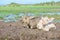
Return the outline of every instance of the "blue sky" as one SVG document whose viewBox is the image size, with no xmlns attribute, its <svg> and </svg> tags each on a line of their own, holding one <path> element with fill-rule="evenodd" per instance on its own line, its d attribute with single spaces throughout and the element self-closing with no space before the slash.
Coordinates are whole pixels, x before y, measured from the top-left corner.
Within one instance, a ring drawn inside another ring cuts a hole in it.
<svg viewBox="0 0 60 40">
<path fill-rule="evenodd" d="M 43 2 L 47 2 L 56 1 L 54 2 L 60 1 L 60 0 L 0 0 L 0 5 L 4 5 L 9 4 L 12 2 L 18 3 L 21 4 L 34 4 Z"/>
</svg>

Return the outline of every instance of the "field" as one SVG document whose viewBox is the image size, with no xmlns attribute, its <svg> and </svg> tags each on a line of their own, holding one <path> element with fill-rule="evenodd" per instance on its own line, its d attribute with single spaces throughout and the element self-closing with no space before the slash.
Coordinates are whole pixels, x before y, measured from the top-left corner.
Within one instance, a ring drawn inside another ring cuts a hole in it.
<svg viewBox="0 0 60 40">
<path fill-rule="evenodd" d="M 25 13 L 23 14 L 29 13 L 36 14 L 34 15 L 39 15 L 41 13 L 46 13 L 45 16 L 54 17 L 57 19 L 60 19 L 60 15 L 57 15 L 57 12 L 60 12 L 60 6 L 35 6 L 29 5 L 31 6 L 26 5 L 16 6 L 11 5 L 13 6 L 0 6 L 0 18 L 1 18 L 9 14 L 14 14 Z M 52 16 L 53 15 L 48 15 L 47 12 L 53 14 L 51 13 L 56 13 L 56 14 Z"/>
<path fill-rule="evenodd" d="M 6 12 L 17 13 L 24 12 L 25 13 L 30 12 L 34 13 L 47 12 L 60 12 L 60 6 L 1 6 L 0 8 L 0 12 Z"/>
</svg>

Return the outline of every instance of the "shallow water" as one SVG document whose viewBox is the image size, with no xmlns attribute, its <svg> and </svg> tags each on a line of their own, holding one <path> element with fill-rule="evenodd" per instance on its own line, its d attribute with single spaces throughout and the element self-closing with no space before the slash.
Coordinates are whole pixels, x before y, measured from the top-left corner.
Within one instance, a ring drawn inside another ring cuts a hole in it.
<svg viewBox="0 0 60 40">
<path fill-rule="evenodd" d="M 60 12 L 53 13 L 49 12 L 51 13 L 46 12 L 48 13 L 40 13 L 40 15 L 46 15 L 44 14 L 53 15 L 60 15 Z"/>
<path fill-rule="evenodd" d="M 1 13 L 0 16 L 1 17 L 3 17 L 4 18 L 8 16 L 9 17 L 13 20 L 12 16 L 13 17 L 15 18 L 16 17 L 20 17 L 25 15 L 30 16 L 40 16 L 49 15 L 53 16 L 52 15 L 60 15 L 60 12 L 53 13 L 49 12 L 46 13 L 22 13 L 12 14 L 14 13 L 5 14 Z M 60 22 L 60 20 L 55 20 L 55 22 Z M 15 15 L 15 16 L 14 17 L 14 15 Z M 57 17 L 58 17 L 59 16 L 57 16 Z M 6 18 L 6 19 L 7 19 L 8 18 Z"/>
</svg>

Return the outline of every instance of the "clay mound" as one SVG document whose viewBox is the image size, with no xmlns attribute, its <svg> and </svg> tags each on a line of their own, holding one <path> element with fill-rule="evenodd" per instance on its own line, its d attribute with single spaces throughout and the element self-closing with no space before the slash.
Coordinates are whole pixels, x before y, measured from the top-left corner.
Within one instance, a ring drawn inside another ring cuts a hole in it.
<svg viewBox="0 0 60 40">
<path fill-rule="evenodd" d="M 7 24 L 9 23 L 7 23 L 1 24 L 3 23 L 3 21 L 0 25 L 3 25 L 4 25 L 4 26 L 0 26 L 0 40 L 6 40 L 4 39 L 11 40 L 60 40 L 60 23 L 55 23 L 57 27 L 57 29 L 52 31 L 46 32 L 42 30 L 35 29 L 25 28 L 26 27 L 21 28 L 21 26 L 15 26 L 16 24 L 13 26 L 5 26 Z M 13 22 L 12 23 L 13 25 Z"/>
<path fill-rule="evenodd" d="M 35 29 L 27 28 L 27 24 L 24 24 L 22 20 L 20 20 L 16 22 L 6 22 L 8 23 L 1 21 L 0 22 L 0 40 L 60 40 L 60 23 L 54 22 L 54 23 L 57 27 L 57 29 L 52 31 L 53 30 L 51 30 L 47 32 L 42 30 Z M 32 19 L 30 25 L 33 26 L 35 26 L 34 22 L 35 24 L 39 19 L 38 17 L 38 19 L 34 19 L 34 21 Z"/>
</svg>

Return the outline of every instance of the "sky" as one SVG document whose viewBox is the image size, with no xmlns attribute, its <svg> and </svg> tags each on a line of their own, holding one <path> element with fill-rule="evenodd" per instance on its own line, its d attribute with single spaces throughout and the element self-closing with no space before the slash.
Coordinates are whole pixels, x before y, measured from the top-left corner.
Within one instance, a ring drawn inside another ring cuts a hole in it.
<svg viewBox="0 0 60 40">
<path fill-rule="evenodd" d="M 60 0 L 0 0 L 0 5 L 4 5 L 9 4 L 12 2 L 20 4 L 33 4 L 46 2 L 56 1 L 54 2 L 60 1 Z"/>
</svg>

